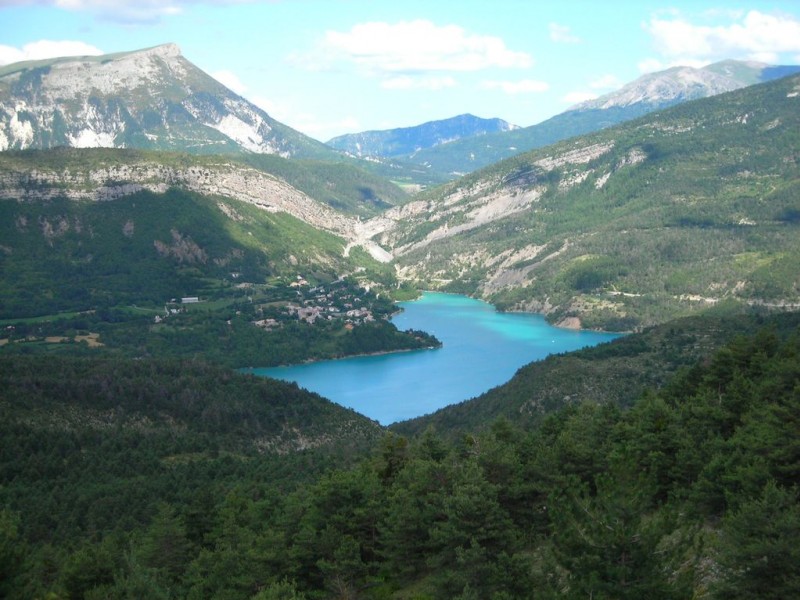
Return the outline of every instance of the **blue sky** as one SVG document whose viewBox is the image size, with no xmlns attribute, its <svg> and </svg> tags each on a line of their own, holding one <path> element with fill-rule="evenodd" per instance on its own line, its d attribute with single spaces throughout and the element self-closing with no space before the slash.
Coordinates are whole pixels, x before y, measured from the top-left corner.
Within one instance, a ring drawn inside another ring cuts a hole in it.
<svg viewBox="0 0 800 600">
<path fill-rule="evenodd" d="M 538 123 L 580 101 L 611 91 L 645 73 L 678 65 L 699 66 L 727 58 L 758 60 L 774 64 L 800 64 L 800 2 L 794 0 L 732 2 L 728 0 L 608 0 L 604 1 L 463 0 L 0 0 L 0 64 L 56 56 L 120 52 L 174 42 L 189 60 L 288 125 L 322 141 L 343 133 L 408 126 L 465 113 L 505 119 L 522 127 Z"/>
</svg>

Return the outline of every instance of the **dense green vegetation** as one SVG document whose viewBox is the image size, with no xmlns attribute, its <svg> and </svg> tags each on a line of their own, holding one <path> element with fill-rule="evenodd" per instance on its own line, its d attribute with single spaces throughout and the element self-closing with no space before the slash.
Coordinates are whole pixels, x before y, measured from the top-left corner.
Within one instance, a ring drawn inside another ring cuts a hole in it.
<svg viewBox="0 0 800 600">
<path fill-rule="evenodd" d="M 116 309 L 28 323 L 16 321 L 6 327 L 0 354 L 43 354 L 65 356 L 117 356 L 133 358 L 190 358 L 197 357 L 233 368 L 274 366 L 368 354 L 435 347 L 441 344 L 435 337 L 420 331 L 400 331 L 391 323 L 384 319 L 352 326 L 343 318 L 311 324 L 287 319 L 273 329 L 265 330 L 254 325 L 252 314 L 238 309 L 252 310 L 252 304 L 235 304 L 219 309 L 190 308 L 157 324 L 153 321 L 161 312 Z"/>
<path fill-rule="evenodd" d="M 276 385 L 189 364 L 171 366 L 143 363 L 93 365 L 85 361 L 62 361 L 49 373 L 40 359 L 3 359 L 2 514 L 0 518 L 0 566 L 6 597 L 123 598 L 139 597 L 234 598 L 791 598 L 800 593 L 796 539 L 800 529 L 797 417 L 800 385 L 800 330 L 795 326 L 738 337 L 704 360 L 682 370 L 659 390 L 645 393 L 629 409 L 589 401 L 553 412 L 528 430 L 501 419 L 484 431 L 448 443 L 431 429 L 412 440 L 388 434 L 362 463 L 312 476 L 325 461 L 303 452 L 265 460 L 253 440 L 284 429 L 271 422 L 270 411 L 281 411 L 280 424 L 297 412 L 297 401 L 263 408 L 252 399 Z M 277 394 L 299 394 L 289 386 L 278 386 Z M 298 461 L 310 465 L 308 474 L 297 469 Z M 280 464 L 296 466 L 280 473 Z"/>
<path fill-rule="evenodd" d="M 229 494 L 252 485 L 269 487 L 274 492 L 293 489 L 299 481 L 313 481 L 323 470 L 352 462 L 379 439 L 381 429 L 376 423 L 289 384 L 242 375 L 201 362 L 142 361 L 0 356 L 0 440 L 0 584 L 2 597 L 41 597 L 60 578 L 58 597 L 83 598 L 94 577 L 110 577 L 127 559 L 128 549 L 115 543 L 129 545 L 160 512 L 180 510 L 183 534 L 199 546 L 212 527 L 217 504 Z M 15 578 L 24 546 L 33 549 L 42 560 L 23 580 Z M 165 556 L 154 553 L 150 560 L 163 560 Z"/>
<path fill-rule="evenodd" d="M 479 295 L 502 308 L 544 311 L 554 323 L 575 316 L 587 329 L 632 330 L 701 311 L 720 301 L 773 305 L 800 305 L 800 236 L 798 230 L 800 119 L 797 97 L 800 80 L 796 76 L 689 103 L 589 135 L 509 159 L 417 197 L 427 205 L 416 217 L 403 220 L 387 238 L 404 254 L 396 260 L 418 285 Z M 506 205 L 522 204 L 510 214 Z"/>
<path fill-rule="evenodd" d="M 439 342 L 419 332 L 401 333 L 387 320 L 395 308 L 388 296 L 366 291 L 363 286 L 388 289 L 394 281 L 391 271 L 358 251 L 343 258 L 343 240 L 315 229 L 283 213 L 269 213 L 247 203 L 224 198 L 208 198 L 174 188 L 163 195 L 142 192 L 110 202 L 85 203 L 59 199 L 38 203 L 0 202 L 0 275 L 0 314 L 5 330 L 0 352 L 89 352 L 79 336 L 98 335 L 93 352 L 112 352 L 128 356 L 201 356 L 234 367 L 259 366 L 435 345 Z M 290 306 L 320 306 L 325 316 L 311 324 L 289 314 Z M 336 296 L 317 301 L 311 291 L 312 285 L 336 282 Z M 346 316 L 355 307 L 368 312 L 370 321 Z M 254 323 L 273 318 L 275 326 L 258 328 Z M 202 300 L 189 306 L 180 302 L 186 297 Z"/>
</svg>

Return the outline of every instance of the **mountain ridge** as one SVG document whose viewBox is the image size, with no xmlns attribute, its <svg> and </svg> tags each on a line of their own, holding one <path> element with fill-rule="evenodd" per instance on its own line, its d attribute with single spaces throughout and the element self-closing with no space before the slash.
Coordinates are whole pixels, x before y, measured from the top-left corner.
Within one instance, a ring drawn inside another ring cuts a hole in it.
<svg viewBox="0 0 800 600">
<path fill-rule="evenodd" d="M 142 156 L 137 153 L 122 154 L 120 150 L 95 152 L 95 164 L 91 167 L 75 162 L 69 167 L 31 170 L 29 164 L 10 155 L 0 156 L 0 188 L 4 197 L 21 201 L 46 200 L 64 196 L 73 200 L 107 201 L 129 196 L 144 190 L 161 195 L 171 187 L 181 187 L 200 194 L 227 196 L 252 204 L 268 212 L 284 212 L 320 230 L 342 237 L 351 246 L 361 246 L 376 259 L 387 263 L 390 255 L 363 234 L 360 220 L 342 213 L 310 197 L 280 178 L 260 170 L 222 158 L 199 160 L 185 156 L 185 164 L 165 165 L 153 156 Z"/>
<path fill-rule="evenodd" d="M 650 104 L 657 108 L 663 108 L 674 103 L 719 94 L 763 81 L 756 72 L 762 73 L 769 65 L 764 63 L 733 61 L 725 61 L 700 68 L 685 66 L 677 66 L 661 71 L 644 75 L 614 91 L 591 100 L 584 101 L 567 110 L 601 109 L 616 106 L 624 107 L 634 104 Z M 727 70 L 724 65 L 733 65 Z"/>
<path fill-rule="evenodd" d="M 419 286 L 478 295 L 503 308 L 546 313 L 557 323 L 616 330 L 630 330 L 725 300 L 800 305 L 798 272 L 792 261 L 798 250 L 794 229 L 798 180 L 795 133 L 800 76 L 794 76 L 683 104 L 620 125 L 513 157 L 424 194 L 371 220 L 376 240 L 395 254 L 399 276 L 418 282 Z"/>
<path fill-rule="evenodd" d="M 360 157 L 369 156 L 393 157 L 412 154 L 422 149 L 434 147 L 468 137 L 478 136 L 496 132 L 518 129 L 518 127 L 498 118 L 484 119 L 468 113 L 446 119 L 430 121 L 414 126 L 381 130 L 373 130 L 337 136 L 326 142 L 329 146 Z"/>
<path fill-rule="evenodd" d="M 568 138 L 586 134 L 689 100 L 707 97 L 800 72 L 800 66 L 787 65 L 779 66 L 732 60 L 725 60 L 699 69 L 690 67 L 677 67 L 642 76 L 613 92 L 573 106 L 564 112 L 533 125 L 505 132 L 487 134 L 483 137 L 458 140 L 446 145 L 422 150 L 401 158 L 415 160 L 428 165 L 431 170 L 456 176 L 471 172 L 512 156 L 552 144 Z"/>
<path fill-rule="evenodd" d="M 174 43 L 145 49 L 100 56 L 65 57 L 12 64 L 0 69 L 0 150 L 55 147 L 61 145 L 73 147 L 129 147 L 188 151 L 198 153 L 245 152 L 277 154 L 285 157 L 332 158 L 338 156 L 335 151 L 275 120 L 262 110 L 235 93 L 188 61 Z"/>
<path fill-rule="evenodd" d="M 633 329 L 663 318 L 655 314 L 639 314 L 629 306 L 654 293 L 670 296 L 670 302 L 708 302 L 729 298 L 793 304 L 792 282 L 777 285 L 765 271 L 758 277 L 776 287 L 764 295 L 739 268 L 730 267 L 745 278 L 740 281 L 716 281 L 717 290 L 694 284 L 700 279 L 682 273 L 667 289 L 655 290 L 656 278 L 631 283 L 642 265 L 633 266 L 629 253 L 621 257 L 616 225 L 606 222 L 604 235 L 612 236 L 602 248 L 592 245 L 580 219 L 590 218 L 602 221 L 597 205 L 619 212 L 619 223 L 628 222 L 642 244 L 654 244 L 637 219 L 662 211 L 655 224 L 660 236 L 692 239 L 692 228 L 713 229 L 722 244 L 737 238 L 738 249 L 747 248 L 745 231 L 767 224 L 791 226 L 791 165 L 774 155 L 775 148 L 765 147 L 761 154 L 772 156 L 769 162 L 750 153 L 738 133 L 748 129 L 755 140 L 790 146 L 787 129 L 796 118 L 789 110 L 791 88 L 766 101 L 777 110 L 770 121 L 756 97 L 766 90 L 726 96 L 722 104 L 695 104 L 685 112 L 664 112 L 609 131 L 562 142 L 496 165 L 364 220 L 366 213 L 342 214 L 334 204 L 325 205 L 277 177 L 242 163 L 228 165 L 226 157 L 166 166 L 136 159 L 123 165 L 103 164 L 103 160 L 126 160 L 122 153 L 99 160 L 99 166 L 79 166 L 69 174 L 63 164 L 47 172 L 31 171 L 29 163 L 14 164 L 14 154 L 5 153 L 2 161 L 4 190 L 12 198 L 52 198 L 61 194 L 94 200 L 116 198 L 146 190 L 161 195 L 172 185 L 194 193 L 234 197 L 267 211 L 282 212 L 342 239 L 344 257 L 358 245 L 382 263 L 394 260 L 398 275 L 408 282 L 477 294 L 505 308 L 543 312 L 559 323 L 575 326 Z M 768 214 L 756 204 L 742 208 L 732 202 L 719 214 L 710 206 L 667 199 L 656 209 L 648 204 L 652 192 L 643 190 L 642 171 L 659 180 L 677 164 L 683 171 L 662 187 L 672 189 L 677 179 L 696 182 L 694 190 L 680 190 L 683 196 L 708 188 L 717 193 L 726 186 L 750 185 L 748 193 L 778 198 L 786 217 Z M 107 58 L 106 64 L 119 67 L 120 61 L 178 60 L 176 69 L 193 68 L 172 45 Z M 715 65 L 712 71 L 737 71 L 755 79 L 766 67 L 729 61 Z M 782 260 L 771 246 L 764 258 L 752 251 L 749 259 L 758 268 L 776 259 L 781 266 L 794 253 L 793 245 Z M 570 211 L 572 203 L 585 204 L 584 211 L 555 226 L 551 216 Z M 716 144 L 720 150 L 698 156 L 694 165 L 687 165 L 682 156 Z M 777 189 L 768 185 L 763 169 L 775 171 L 781 182 Z M 702 164 L 717 176 L 684 174 Z M 684 72 L 691 84 L 699 70 L 675 69 L 669 76 Z M 138 72 L 132 84 L 102 82 L 136 89 Z M 745 228 L 731 236 L 723 227 Z M 648 171 L 655 163 L 663 166 L 655 174 Z M 16 68 L 19 73 L 31 74 L 31 67 Z M 623 200 L 632 194 L 636 197 L 629 207 Z M 552 265 L 562 265 L 562 272 L 551 271 Z"/>
</svg>

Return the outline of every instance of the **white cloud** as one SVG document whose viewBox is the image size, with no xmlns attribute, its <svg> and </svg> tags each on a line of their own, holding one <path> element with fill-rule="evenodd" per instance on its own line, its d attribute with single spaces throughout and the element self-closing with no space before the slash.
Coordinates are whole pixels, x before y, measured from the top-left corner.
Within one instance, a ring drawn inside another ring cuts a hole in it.
<svg viewBox="0 0 800 600">
<path fill-rule="evenodd" d="M 729 58 L 757 60 L 768 62 L 780 61 L 782 53 L 794 53 L 800 51 L 800 20 L 790 15 L 764 13 L 754 9 L 744 14 L 727 14 L 728 23 L 724 25 L 708 25 L 692 23 L 680 16 L 669 18 L 654 17 L 642 27 L 652 36 L 655 49 L 661 55 L 660 59 L 649 59 L 639 66 L 651 69 L 658 60 L 661 65 L 692 64 L 707 64 L 714 61 Z"/>
<path fill-rule="evenodd" d="M 517 81 L 486 81 L 481 84 L 482 89 L 498 89 L 510 95 L 532 93 L 539 93 L 544 92 L 550 89 L 550 85 L 546 82 L 536 80 L 526 79 Z"/>
<path fill-rule="evenodd" d="M 550 38 L 553 41 L 557 43 L 580 43 L 581 39 L 573 34 L 569 26 L 561 25 L 557 23 L 551 22 L 548 26 Z"/>
<path fill-rule="evenodd" d="M 576 104 L 587 101 L 596 99 L 599 95 L 591 92 L 577 91 L 566 93 L 566 95 L 561 99 L 565 102 L 571 105 Z"/>
<path fill-rule="evenodd" d="M 400 75 L 395 77 L 391 77 L 384 80 L 381 85 L 384 89 L 396 90 L 419 89 L 425 89 L 434 91 L 454 87 L 458 84 L 453 77 L 448 76 L 442 77 L 414 77 L 406 75 Z"/>
<path fill-rule="evenodd" d="M 352 62 L 370 74 L 384 76 L 400 73 L 413 73 L 437 71 L 476 71 L 494 67 L 507 68 L 528 68 L 534 63 L 530 54 L 509 50 L 501 38 L 473 34 L 456 25 L 440 26 L 426 20 L 414 20 L 395 23 L 373 22 L 357 24 L 347 32 L 328 31 L 323 42 L 320 55 L 309 58 L 319 66 L 328 66 L 337 60 Z"/>
<path fill-rule="evenodd" d="M 24 45 L 21 49 L 0 44 L 0 65 L 29 60 L 39 60 L 67 56 L 78 56 L 99 55 L 103 54 L 102 50 L 80 41 L 64 40 L 41 40 Z"/>
<path fill-rule="evenodd" d="M 239 95 L 243 95 L 248 89 L 246 85 L 240 80 L 236 74 L 228 70 L 222 70 L 211 73 L 211 74 L 215 79 Z"/>
<path fill-rule="evenodd" d="M 707 18 L 716 19 L 721 18 L 725 18 L 729 20 L 734 20 L 734 21 L 742 19 L 747 12 L 741 9 L 719 8 L 710 8 L 703 11 L 702 15 Z M 674 16 L 679 16 L 680 12 L 676 10 L 672 11 Z"/>
</svg>

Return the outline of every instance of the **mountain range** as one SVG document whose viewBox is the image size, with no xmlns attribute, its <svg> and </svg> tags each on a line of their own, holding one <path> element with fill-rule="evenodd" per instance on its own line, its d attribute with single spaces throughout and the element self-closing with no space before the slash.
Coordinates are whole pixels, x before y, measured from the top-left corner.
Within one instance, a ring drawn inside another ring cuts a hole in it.
<svg viewBox="0 0 800 600">
<path fill-rule="evenodd" d="M 501 119 L 484 119 L 469 114 L 465 114 L 447 119 L 428 122 L 417 126 L 376 131 L 369 131 L 335 137 L 327 142 L 329 146 L 349 153 L 359 157 L 401 157 L 405 155 L 411 155 L 420 150 L 434 147 L 461 139 L 517 129 L 517 127 Z"/>
<path fill-rule="evenodd" d="M 538 124 L 483 136 L 467 138 L 431 147 L 425 147 L 394 158 L 424 164 L 428 170 L 452 178 L 481 168 L 520 153 L 549 145 L 568 138 L 593 132 L 686 101 L 707 97 L 800 72 L 799 66 L 773 66 L 761 63 L 727 60 L 701 68 L 679 67 L 645 75 L 613 92 L 575 106 Z"/>
<path fill-rule="evenodd" d="M 792 150 L 797 123 L 796 75 L 749 87 L 740 86 L 787 73 L 793 69 L 727 61 L 700 70 L 680 68 L 645 77 L 611 95 L 573 109 L 549 122 L 589 115 L 583 123 L 601 131 L 518 155 L 410 199 L 395 186 L 358 168 L 359 164 L 302 136 L 283 138 L 277 125 L 261 128 L 277 137 L 257 148 L 303 156 L 302 148 L 322 148 L 338 161 L 289 160 L 238 146 L 236 157 L 225 158 L 167 154 L 46 152 L 38 154 L 4 152 L 0 164 L 0 187 L 6 197 L 38 202 L 62 197 L 98 200 L 128 197 L 139 192 L 163 194 L 173 187 L 208 198 L 220 196 L 253 205 L 266 215 L 283 213 L 337 240 L 338 250 L 315 250 L 317 241 L 279 261 L 285 273 L 291 260 L 335 272 L 353 270 L 348 257 L 353 248 L 382 263 L 392 263 L 395 277 L 407 284 L 476 294 L 503 308 L 547 313 L 552 321 L 571 326 L 632 330 L 723 301 L 790 305 L 797 302 L 795 223 L 797 172 Z M 5 67 L 0 80 L 5 87 L 3 106 L 25 101 L 35 112 L 14 111 L 6 122 L 31 135 L 13 138 L 16 144 L 41 145 L 61 132 L 68 141 L 100 140 L 96 110 L 118 107 L 117 115 L 171 115 L 194 110 L 200 97 L 219 107 L 245 103 L 182 58 L 174 45 L 99 59 L 64 59 Z M 146 140 L 184 146 L 191 130 L 221 140 L 210 113 L 194 111 L 196 119 L 178 122 L 153 118 Z M 103 127 L 118 127 L 119 139 L 136 140 L 134 122 L 110 119 Z M 611 127 L 599 118 L 647 110 L 649 115 Z M 78 90 L 72 81 L 78 68 L 84 69 L 91 84 Z M 495 136 L 516 136 L 527 130 L 515 130 L 469 138 L 481 144 Z M 71 113 L 71 126 L 44 128 L 49 113 L 56 122 Z M 416 134 L 446 131 L 443 123 L 425 125 Z M 481 124 L 466 117 L 449 122 L 448 127 Z M 6 243 L 6 261 L 14 262 L 12 244 Z M 464 140 L 435 146 L 431 151 L 469 142 Z M 54 101 L 55 97 L 83 98 L 80 102 Z M 52 234 L 60 221 L 46 217 Z M 162 139 L 155 131 L 168 130 L 175 136 Z M 232 123 L 233 112 L 220 119 Z M 658 105 L 679 105 L 656 111 Z"/>
<path fill-rule="evenodd" d="M 237 153 L 313 159 L 352 164 L 370 172 L 405 184 L 431 186 L 483 167 L 519 153 L 616 124 L 668 106 L 784 76 L 800 70 L 796 66 L 772 66 L 755 62 L 725 61 L 702 68 L 678 67 L 644 76 L 605 96 L 578 105 L 541 123 L 523 129 L 497 118 L 485 119 L 467 114 L 410 127 L 343 135 L 322 144 L 271 118 L 267 113 L 229 89 L 185 59 L 174 43 L 147 49 L 101 56 L 70 57 L 18 63 L 0 68 L 0 150 L 59 147 L 109 147 L 180 151 L 198 154 Z"/>
</svg>

